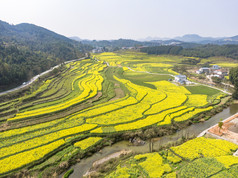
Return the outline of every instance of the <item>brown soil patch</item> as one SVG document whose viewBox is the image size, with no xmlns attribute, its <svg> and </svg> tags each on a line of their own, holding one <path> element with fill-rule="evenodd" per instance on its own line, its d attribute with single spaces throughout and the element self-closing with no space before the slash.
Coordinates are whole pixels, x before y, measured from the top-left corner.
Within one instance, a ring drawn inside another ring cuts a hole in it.
<svg viewBox="0 0 238 178">
<path fill-rule="evenodd" d="M 189 77 L 192 79 L 196 81 L 197 82 L 204 84 L 209 84 L 213 85 L 215 84 L 207 79 L 208 78 L 203 79 L 199 79 L 195 77 Z"/>
<path fill-rule="evenodd" d="M 120 84 L 119 83 L 115 83 L 114 86 L 116 87 L 120 87 Z"/>
<path fill-rule="evenodd" d="M 234 104 L 238 104 L 238 100 L 234 100 L 233 102 Z"/>
<path fill-rule="evenodd" d="M 116 96 L 113 98 L 108 101 L 113 101 L 121 98 L 125 96 L 124 91 L 121 89 L 119 84 L 117 83 L 116 82 L 114 86 L 117 88 L 114 89 Z"/>
<path fill-rule="evenodd" d="M 96 96 L 93 98 L 88 100 L 89 103 L 91 103 L 98 100 L 102 95 L 102 92 L 98 92 Z"/>
</svg>

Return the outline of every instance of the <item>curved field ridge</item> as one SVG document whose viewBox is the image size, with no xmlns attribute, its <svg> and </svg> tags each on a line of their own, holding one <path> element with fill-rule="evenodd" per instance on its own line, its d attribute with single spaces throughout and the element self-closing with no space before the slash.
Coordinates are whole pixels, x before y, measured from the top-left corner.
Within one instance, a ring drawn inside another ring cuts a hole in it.
<svg viewBox="0 0 238 178">
<path fill-rule="evenodd" d="M 78 155 L 82 155 L 95 146 L 106 141 L 109 135 L 140 129 L 148 128 L 152 126 L 168 126 L 177 122 L 184 122 L 196 116 L 213 108 L 206 94 L 195 94 L 184 87 L 174 84 L 159 77 L 157 78 L 151 74 L 142 73 L 139 78 L 135 71 L 128 70 L 128 66 L 143 72 L 147 70 L 152 72 L 156 69 L 164 74 L 168 75 L 173 74 L 172 67 L 177 59 L 169 59 L 165 57 L 149 57 L 142 53 L 129 53 L 107 53 L 97 54 L 90 59 L 69 63 L 63 66 L 60 73 L 44 81 L 29 94 L 19 98 L 10 100 L 0 104 L 0 111 L 4 114 L 9 112 L 8 119 L 0 119 L 1 123 L 0 142 L 0 176 L 13 174 L 23 168 L 41 172 L 48 166 L 56 165 L 60 165 Z M 164 166 L 160 173 L 155 173 L 147 174 L 150 168 L 146 166 L 147 164 L 142 162 L 135 165 L 147 170 L 142 175 L 159 176 L 171 172 L 171 165 Z M 164 163 L 163 158 L 158 154 L 154 154 L 160 161 L 154 166 L 162 166 Z M 216 93 L 215 100 L 219 101 L 225 95 Z M 148 155 L 148 160 L 154 159 Z M 11 114 L 14 109 L 15 114 Z M 107 61 L 110 65 L 105 64 Z M 145 61 L 141 60 L 143 57 Z"/>
<path fill-rule="evenodd" d="M 0 160 L 0 174 L 6 173 L 10 171 L 15 170 L 22 167 L 39 160 L 42 158 L 46 155 L 53 151 L 64 144 L 65 143 L 64 140 L 59 140 L 57 141 L 52 143 L 44 146 L 29 150 L 29 151 L 22 152 L 18 154 Z"/>
</svg>

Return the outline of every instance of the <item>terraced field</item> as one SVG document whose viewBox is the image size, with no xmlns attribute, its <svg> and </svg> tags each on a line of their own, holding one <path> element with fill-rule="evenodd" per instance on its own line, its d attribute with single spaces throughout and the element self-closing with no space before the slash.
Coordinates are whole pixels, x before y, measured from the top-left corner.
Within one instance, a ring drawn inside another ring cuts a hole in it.
<svg viewBox="0 0 238 178">
<path fill-rule="evenodd" d="M 105 173 L 105 177 L 111 178 L 122 177 L 163 177 L 167 178 L 186 177 L 190 177 L 199 178 L 203 177 L 222 178 L 226 177 L 233 178 L 237 178 L 238 172 L 238 158 L 232 155 L 233 152 L 238 149 L 238 145 L 223 140 L 213 139 L 201 137 L 189 141 L 179 146 L 169 148 L 169 149 L 158 152 L 137 155 L 130 158 L 125 161 L 121 161 L 113 171 L 106 174 Z"/>
<path fill-rule="evenodd" d="M 181 59 L 177 58 L 155 57 L 148 57 L 144 54 L 122 53 L 124 54 L 108 53 L 94 55 L 92 60 L 88 59 L 67 64 L 61 74 L 56 77 L 52 77 L 43 82 L 41 86 L 25 96 L 0 103 L 1 124 L 0 141 L 0 176 L 12 175 L 21 170 L 26 170 L 21 175 L 33 174 L 46 176 L 56 170 L 51 167 L 59 167 L 63 170 L 68 166 L 71 159 L 84 156 L 91 148 L 102 143 L 105 143 L 111 135 L 134 131 L 140 129 L 145 129 L 152 126 L 159 127 L 169 127 L 176 123 L 181 123 L 193 118 L 199 114 L 213 109 L 214 103 L 218 103 L 223 95 L 220 91 L 213 89 L 213 94 L 197 93 L 191 88 L 199 86 L 192 86 L 188 89 L 183 86 L 179 86 L 166 80 L 157 75 L 146 73 L 141 73 L 139 78 L 137 70 L 140 72 L 150 71 L 165 74 L 171 78 L 175 72 L 171 70 L 172 66 Z M 129 66 L 134 70 L 128 70 Z M 108 67 L 105 62 L 110 64 Z"/>
</svg>

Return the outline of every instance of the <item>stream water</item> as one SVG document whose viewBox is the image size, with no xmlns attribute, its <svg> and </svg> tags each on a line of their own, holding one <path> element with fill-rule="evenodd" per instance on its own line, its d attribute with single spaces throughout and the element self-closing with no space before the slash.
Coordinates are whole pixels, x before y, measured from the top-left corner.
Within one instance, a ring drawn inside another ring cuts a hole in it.
<svg viewBox="0 0 238 178">
<path fill-rule="evenodd" d="M 157 139 L 153 142 L 153 150 L 158 150 L 161 146 L 165 146 L 169 143 L 177 142 L 176 141 L 183 137 L 192 137 L 196 136 L 206 129 L 216 124 L 221 120 L 219 119 L 225 119 L 233 115 L 238 112 L 238 104 L 232 104 L 221 112 L 215 115 L 208 120 L 204 122 L 197 123 L 189 126 L 177 132 L 172 135 L 164 136 Z M 70 178 L 80 178 L 91 168 L 93 163 L 98 160 L 108 156 L 109 155 L 122 150 L 124 149 L 127 150 L 131 150 L 136 153 L 143 153 L 150 152 L 150 148 L 148 140 L 145 145 L 139 146 L 131 146 L 128 141 L 121 141 L 113 145 L 105 147 L 98 153 L 93 154 L 92 156 L 81 160 L 78 164 L 75 165 L 70 167 L 70 169 L 73 168 L 74 170 L 73 174 L 70 175 Z M 62 175 L 59 177 L 62 177 L 63 173 Z"/>
</svg>

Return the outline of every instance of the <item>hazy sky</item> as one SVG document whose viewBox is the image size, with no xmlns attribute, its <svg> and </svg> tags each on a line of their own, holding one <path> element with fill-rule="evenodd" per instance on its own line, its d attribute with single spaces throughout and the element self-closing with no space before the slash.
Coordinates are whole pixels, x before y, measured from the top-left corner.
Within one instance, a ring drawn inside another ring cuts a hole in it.
<svg viewBox="0 0 238 178">
<path fill-rule="evenodd" d="M 112 39 L 125 38 L 136 39 L 145 38 L 149 36 L 156 37 L 172 37 L 195 33 L 204 36 L 233 36 L 238 35 L 238 0 L 0 0 L 0 20 L 13 24 L 24 23 L 22 22 L 32 23 L 46 28 L 66 36 L 77 36 L 84 39 Z"/>
</svg>

